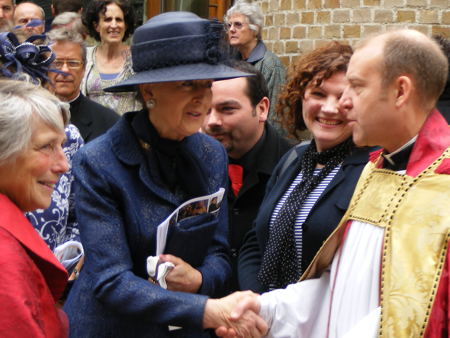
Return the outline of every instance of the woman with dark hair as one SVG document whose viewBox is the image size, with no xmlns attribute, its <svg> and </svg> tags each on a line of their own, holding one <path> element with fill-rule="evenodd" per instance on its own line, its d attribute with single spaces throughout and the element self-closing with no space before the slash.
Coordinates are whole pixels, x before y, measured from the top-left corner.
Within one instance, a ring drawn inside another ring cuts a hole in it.
<svg viewBox="0 0 450 338">
<path fill-rule="evenodd" d="M 114 110 L 121 115 L 126 112 L 141 109 L 141 104 L 136 98 L 136 93 L 124 92 L 109 93 L 104 91 L 105 87 L 110 87 L 130 77 L 132 73 L 132 67 L 131 56 L 129 48 L 124 42 L 134 31 L 135 24 L 134 20 L 135 18 L 133 9 L 131 3 L 126 0 L 95 0 L 90 1 L 83 15 L 83 23 L 88 29 L 90 36 L 100 43 L 96 46 L 87 48 L 87 59 L 85 73 L 81 86 L 82 93 L 95 101 L 105 106 Z"/>
<path fill-rule="evenodd" d="M 280 96 L 280 102 L 277 108 L 286 129 L 295 137 L 307 127 L 314 137 L 309 144 L 302 143 L 294 148 L 283 157 L 275 169 L 267 186 L 266 194 L 255 222 L 255 227 L 248 233 L 240 253 L 238 270 L 240 286 L 243 290 L 249 289 L 258 292 L 284 287 L 299 280 L 302 273 L 306 269 L 323 242 L 338 224 L 348 205 L 359 176 L 368 158 L 368 149 L 356 149 L 351 139 L 351 129 L 339 104 L 339 100 L 347 83 L 345 74 L 352 52 L 351 47 L 337 42 L 332 42 L 298 59 L 291 72 L 286 85 Z"/>
</svg>

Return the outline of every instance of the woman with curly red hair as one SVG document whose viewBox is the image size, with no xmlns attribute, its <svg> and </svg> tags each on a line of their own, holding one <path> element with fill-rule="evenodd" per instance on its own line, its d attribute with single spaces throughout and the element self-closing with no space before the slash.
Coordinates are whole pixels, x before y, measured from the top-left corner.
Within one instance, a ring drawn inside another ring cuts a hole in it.
<svg viewBox="0 0 450 338">
<path fill-rule="evenodd" d="M 278 288 L 283 288 L 299 279 L 324 241 L 337 225 L 347 208 L 356 183 L 365 164 L 368 160 L 368 149 L 356 149 L 351 138 L 351 128 L 339 104 L 339 100 L 347 84 L 345 74 L 352 52 L 352 47 L 336 42 L 332 42 L 299 58 L 291 70 L 288 81 L 281 94 L 277 110 L 283 124 L 291 136 L 299 138 L 300 133 L 307 129 L 313 136 L 311 142 L 303 142 L 285 155 L 275 169 L 267 186 L 266 194 L 255 222 L 255 226 L 247 236 L 239 257 L 239 279 L 241 290 L 249 289 L 259 293 Z"/>
</svg>

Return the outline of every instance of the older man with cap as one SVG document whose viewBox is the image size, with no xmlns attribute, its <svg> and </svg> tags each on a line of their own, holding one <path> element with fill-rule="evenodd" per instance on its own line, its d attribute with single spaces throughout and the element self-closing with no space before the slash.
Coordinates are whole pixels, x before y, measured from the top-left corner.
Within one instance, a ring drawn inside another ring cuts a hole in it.
<svg viewBox="0 0 450 338">
<path fill-rule="evenodd" d="M 436 43 L 421 33 L 411 30 L 398 30 L 373 37 L 360 43 L 350 61 L 347 73 L 349 84 L 340 100 L 353 127 L 353 139 L 357 145 L 379 145 L 384 148 L 374 153 L 362 174 L 347 212 L 336 230 L 326 241 L 299 283 L 259 296 L 247 296 L 231 318 L 239 318 L 240 311 L 251 308 L 262 315 L 270 327 L 268 337 L 441 337 L 448 334 L 449 322 L 449 295 L 448 291 L 450 259 L 448 248 L 450 229 L 450 131 L 444 117 L 434 108 L 446 82 L 448 62 Z"/>
</svg>

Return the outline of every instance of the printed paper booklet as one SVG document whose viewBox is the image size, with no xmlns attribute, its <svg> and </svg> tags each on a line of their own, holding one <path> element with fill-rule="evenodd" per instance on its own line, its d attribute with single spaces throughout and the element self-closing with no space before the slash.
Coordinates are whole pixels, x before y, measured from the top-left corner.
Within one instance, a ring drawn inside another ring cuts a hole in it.
<svg viewBox="0 0 450 338">
<path fill-rule="evenodd" d="M 217 217 L 224 194 L 225 189 L 221 187 L 218 191 L 212 194 L 194 198 L 187 201 L 182 204 L 173 212 L 158 226 L 157 235 L 157 241 L 156 256 L 158 256 L 164 252 L 170 227 L 177 227 L 178 222 L 201 214 L 208 213 L 215 215 Z"/>
</svg>

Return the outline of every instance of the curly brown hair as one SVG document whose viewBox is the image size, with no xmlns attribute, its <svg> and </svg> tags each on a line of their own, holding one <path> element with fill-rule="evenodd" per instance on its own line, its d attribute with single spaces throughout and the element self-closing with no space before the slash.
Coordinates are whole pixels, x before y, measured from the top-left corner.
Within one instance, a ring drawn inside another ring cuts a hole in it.
<svg viewBox="0 0 450 338">
<path fill-rule="evenodd" d="M 333 41 L 299 58 L 289 71 L 288 80 L 279 96 L 276 112 L 283 126 L 292 138 L 300 139 L 300 132 L 306 129 L 302 113 L 302 102 L 306 89 L 312 86 L 317 87 L 325 80 L 329 78 L 337 72 L 346 72 L 348 64 L 353 52 L 352 47 Z"/>
<path fill-rule="evenodd" d="M 83 12 L 82 23 L 87 27 L 90 36 L 94 38 L 97 41 L 101 41 L 101 38 L 95 27 L 99 23 L 100 19 L 100 14 L 105 14 L 107 10 L 107 6 L 111 4 L 116 4 L 122 10 L 126 26 L 126 30 L 122 41 L 124 41 L 134 32 L 135 26 L 135 15 L 133 7 L 130 0 L 91 0 L 88 4 L 87 8 Z"/>
</svg>

